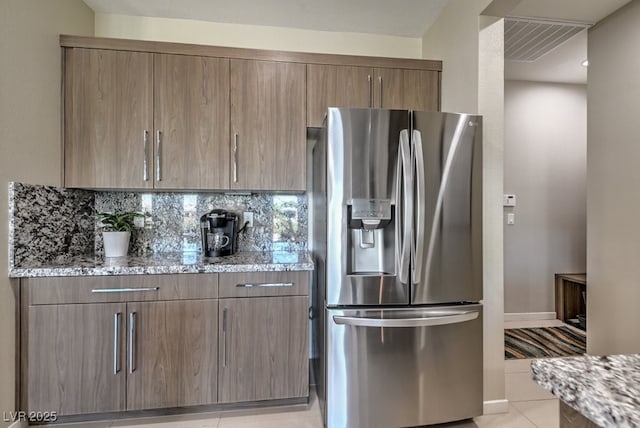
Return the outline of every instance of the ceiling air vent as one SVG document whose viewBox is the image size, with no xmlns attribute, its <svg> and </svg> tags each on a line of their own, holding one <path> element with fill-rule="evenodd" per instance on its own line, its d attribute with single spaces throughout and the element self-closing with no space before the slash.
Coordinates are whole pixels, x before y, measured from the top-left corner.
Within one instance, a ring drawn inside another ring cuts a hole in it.
<svg viewBox="0 0 640 428">
<path fill-rule="evenodd" d="M 552 21 L 522 18 L 505 18 L 504 42 L 505 44 L 504 48 L 505 60 L 529 62 L 534 61 L 563 43 L 590 26 L 590 24 Z"/>
</svg>

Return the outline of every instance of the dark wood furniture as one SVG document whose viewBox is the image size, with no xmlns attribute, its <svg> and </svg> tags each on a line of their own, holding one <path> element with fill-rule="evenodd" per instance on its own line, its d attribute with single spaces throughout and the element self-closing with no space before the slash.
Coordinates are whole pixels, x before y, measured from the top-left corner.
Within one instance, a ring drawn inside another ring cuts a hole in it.
<svg viewBox="0 0 640 428">
<path fill-rule="evenodd" d="M 582 294 L 586 291 L 586 287 L 587 281 L 585 273 L 557 273 L 555 276 L 555 306 L 558 319 L 565 321 L 576 318 L 577 314 L 586 314 L 586 304 Z"/>
</svg>

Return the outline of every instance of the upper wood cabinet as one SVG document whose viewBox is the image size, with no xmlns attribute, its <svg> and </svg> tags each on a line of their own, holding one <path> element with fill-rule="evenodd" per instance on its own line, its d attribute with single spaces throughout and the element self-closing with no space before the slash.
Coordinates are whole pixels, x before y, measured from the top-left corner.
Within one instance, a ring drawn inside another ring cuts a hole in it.
<svg viewBox="0 0 640 428">
<path fill-rule="evenodd" d="M 66 50 L 65 73 L 65 187 L 113 188 L 204 189 L 228 189 L 229 163 L 228 129 L 229 123 L 229 74 L 228 59 L 191 56 L 74 48 Z"/>
<path fill-rule="evenodd" d="M 156 54 L 154 62 L 154 113 L 155 133 L 155 188 L 168 189 L 227 189 L 229 181 L 229 60 L 195 56 Z"/>
<path fill-rule="evenodd" d="M 64 183 L 68 187 L 109 188 L 152 188 L 150 156 L 153 121 L 153 55 L 148 53 L 75 48 L 65 50 L 64 93 Z"/>
<path fill-rule="evenodd" d="M 321 65 L 309 64 L 307 70 L 308 81 L 307 90 L 307 126 L 314 127 L 321 127 L 327 107 L 383 108 L 394 109 L 439 110 L 439 71 L 408 69 L 360 67 L 336 65 Z"/>
<path fill-rule="evenodd" d="M 293 63 L 232 59 L 230 64 L 231 76 L 231 175 L 230 188 L 242 190 L 277 190 L 304 191 L 306 187 L 306 151 L 305 96 L 306 82 L 305 65 Z"/>
<path fill-rule="evenodd" d="M 314 127 L 322 127 L 324 115 L 328 107 L 357 107 L 366 108 L 371 106 L 372 100 L 372 70 L 368 67 L 359 67 L 330 65 L 308 64 L 307 69 L 307 126 Z"/>
<path fill-rule="evenodd" d="M 374 73 L 374 82 L 372 108 L 424 110 L 439 111 L 439 73 L 435 71 L 385 68 L 375 68 Z"/>
<path fill-rule="evenodd" d="M 346 107 L 439 110 L 441 61 L 286 52 L 156 42 L 68 36 L 61 36 L 60 41 L 64 49 L 64 185 L 68 187 L 122 189 L 277 191 L 306 191 L 306 127 L 321 127 L 327 107 Z"/>
</svg>

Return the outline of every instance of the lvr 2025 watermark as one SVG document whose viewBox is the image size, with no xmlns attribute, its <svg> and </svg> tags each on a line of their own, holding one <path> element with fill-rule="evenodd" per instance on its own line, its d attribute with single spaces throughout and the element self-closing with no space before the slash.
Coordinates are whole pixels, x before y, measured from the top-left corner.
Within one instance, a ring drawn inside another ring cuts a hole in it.
<svg viewBox="0 0 640 428">
<path fill-rule="evenodd" d="M 33 422 L 54 422 L 58 419 L 57 411 L 10 411 L 6 412 L 6 410 L 3 414 L 3 422 L 8 422 L 25 421 L 30 423 Z"/>
</svg>

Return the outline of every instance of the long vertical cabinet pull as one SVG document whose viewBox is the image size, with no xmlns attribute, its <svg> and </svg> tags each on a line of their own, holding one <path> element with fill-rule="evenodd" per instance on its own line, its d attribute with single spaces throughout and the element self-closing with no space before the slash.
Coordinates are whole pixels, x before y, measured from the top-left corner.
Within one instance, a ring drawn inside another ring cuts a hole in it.
<svg viewBox="0 0 640 428">
<path fill-rule="evenodd" d="M 227 312 L 227 308 L 223 308 L 222 330 L 223 337 L 222 346 L 222 366 L 225 367 L 227 366 Z"/>
<path fill-rule="evenodd" d="M 382 108 L 383 106 L 383 85 L 382 76 L 378 76 L 379 94 L 379 107 Z"/>
<path fill-rule="evenodd" d="M 155 154 L 156 168 L 156 181 L 161 181 L 162 179 L 161 168 L 161 131 L 157 129 L 156 134 L 156 150 Z"/>
<path fill-rule="evenodd" d="M 368 80 L 368 103 L 369 107 L 373 107 L 372 92 L 372 77 L 370 74 L 367 76 Z"/>
<path fill-rule="evenodd" d="M 144 149 L 143 171 L 143 181 L 148 181 L 148 145 L 149 131 L 145 129 L 143 133 Z"/>
<path fill-rule="evenodd" d="M 237 155 L 238 149 L 238 133 L 234 133 L 232 152 L 233 152 L 233 182 L 236 183 L 238 182 L 238 173 L 237 175 L 238 167 L 238 159 Z"/>
<path fill-rule="evenodd" d="M 135 345 L 136 341 L 135 339 L 136 325 L 135 327 L 136 319 L 136 312 L 131 312 L 129 315 L 129 373 L 133 373 L 135 370 Z"/>
<path fill-rule="evenodd" d="M 119 312 L 114 314 L 114 337 L 113 350 L 114 348 L 113 357 L 113 372 L 115 376 L 121 371 L 120 362 L 120 336 L 121 312 Z"/>
</svg>

